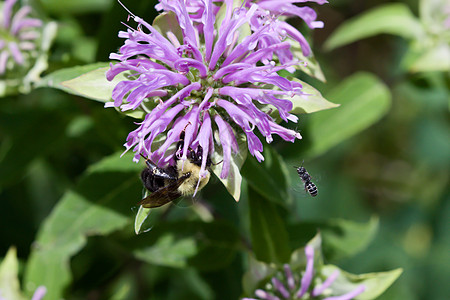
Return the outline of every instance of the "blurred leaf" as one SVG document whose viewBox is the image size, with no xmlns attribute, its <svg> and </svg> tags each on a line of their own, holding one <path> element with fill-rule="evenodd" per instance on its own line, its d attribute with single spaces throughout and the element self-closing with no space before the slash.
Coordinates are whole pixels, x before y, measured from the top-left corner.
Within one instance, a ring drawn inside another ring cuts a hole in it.
<svg viewBox="0 0 450 300">
<path fill-rule="evenodd" d="M 52 13 L 61 14 L 76 14 L 98 12 L 103 11 L 109 8 L 113 0 L 83 0 L 71 1 L 49 0 L 41 0 L 42 5 L 44 6 L 45 10 Z"/>
<path fill-rule="evenodd" d="M 342 219 L 333 219 L 322 222 L 304 222 L 289 226 L 288 230 L 291 241 L 292 247 L 298 247 L 305 243 L 305 241 L 318 231 L 320 231 L 323 242 L 322 246 L 324 254 L 328 261 L 336 261 L 353 255 L 364 250 L 374 238 L 378 230 L 379 223 L 378 218 L 373 217 L 366 224 Z"/>
<path fill-rule="evenodd" d="M 256 260 L 253 255 L 248 255 L 249 259 L 248 268 L 246 272 L 243 277 L 243 286 L 244 294 L 248 296 L 252 296 L 257 288 L 260 282 L 266 280 L 275 274 L 277 269 L 274 264 L 269 264 Z"/>
<path fill-rule="evenodd" d="M 244 176 L 250 186 L 261 195 L 267 199 L 285 206 L 291 199 L 287 189 L 291 186 L 288 174 L 288 169 L 281 156 L 277 153 L 269 146 L 264 148 L 263 154 L 265 159 L 261 164 L 253 157 L 248 157 L 241 171 L 242 176 Z"/>
<path fill-rule="evenodd" d="M 245 135 L 241 134 L 237 136 L 239 152 L 236 154 L 232 154 L 230 162 L 230 167 L 228 176 L 223 180 L 220 176 L 223 167 L 223 163 L 218 163 L 223 161 L 223 152 L 220 147 L 216 147 L 214 153 L 211 158 L 213 162 L 211 169 L 213 172 L 219 179 L 233 198 L 239 202 L 241 191 L 242 176 L 240 171 L 247 157 L 247 144 L 246 140 Z M 215 138 L 218 145 L 221 145 L 218 135 Z"/>
<path fill-rule="evenodd" d="M 309 156 L 316 156 L 321 154 L 343 141 L 371 126 L 387 113 L 390 107 L 391 99 L 391 95 L 389 90 L 384 83 L 380 81 L 377 77 L 368 73 L 357 73 L 344 80 L 341 84 L 334 88 L 326 97 L 341 105 L 340 109 L 323 111 L 314 114 L 310 116 L 309 131 L 311 145 L 307 152 Z"/>
<path fill-rule="evenodd" d="M 331 50 L 356 41 L 365 38 L 384 33 L 398 35 L 407 39 L 417 39 L 424 36 L 423 28 L 419 21 L 411 12 L 408 6 L 402 3 L 393 3 L 380 6 L 354 18 L 344 22 L 341 26 L 337 28 L 324 44 L 325 49 Z"/>
<path fill-rule="evenodd" d="M 17 252 L 14 247 L 10 247 L 5 257 L 0 265 L 0 299 L 15 300 L 20 300 L 24 299 L 22 295 L 20 290 L 20 286 L 18 276 L 18 267 Z"/>
<path fill-rule="evenodd" d="M 54 150 L 55 143 L 64 138 L 64 129 L 67 121 L 63 119 L 64 116 L 55 115 L 54 111 L 50 112 L 38 109 L 31 109 L 29 110 L 0 112 L 0 131 L 8 134 L 3 139 L 1 144 L 0 167 L 0 185 L 3 186 L 13 184 L 24 175 L 25 170 L 34 159 L 50 151 Z M 32 150 L 29 146 L 32 145 Z"/>
<path fill-rule="evenodd" d="M 25 281 L 28 295 L 33 292 L 28 288 L 40 285 L 48 287 L 48 299 L 60 299 L 63 295 L 63 290 L 70 281 L 71 277 L 69 266 L 70 258 L 80 250 L 86 243 L 87 237 L 91 235 L 104 235 L 124 227 L 130 220 L 126 215 L 129 211 L 130 203 L 127 199 L 140 192 L 141 187 L 136 175 L 137 169 L 141 167 L 124 158 L 119 158 L 119 154 L 115 154 L 96 164 L 88 170 L 77 185 L 76 190 L 67 192 L 57 205 L 41 227 L 36 241 L 26 268 Z M 112 168 L 115 164 L 116 168 Z"/>
<path fill-rule="evenodd" d="M 450 45 L 447 43 L 443 43 L 430 48 L 425 50 L 421 49 L 416 54 L 414 58 L 406 62 L 408 69 L 412 72 L 430 72 L 437 71 L 448 72 L 450 69 Z"/>
<path fill-rule="evenodd" d="M 213 270 L 225 267 L 230 264 L 236 253 L 240 244 L 240 237 L 238 231 L 227 223 L 218 221 L 207 223 L 196 221 L 181 221 L 169 223 L 160 223 L 156 226 L 150 232 L 145 235 L 146 239 L 133 240 L 138 243 L 134 245 L 130 242 L 125 242 L 133 248 L 133 253 L 141 260 L 157 265 L 182 268 L 188 266 L 192 266 L 202 270 Z"/>
<path fill-rule="evenodd" d="M 351 274 L 341 270 L 337 267 L 332 265 L 325 265 L 321 270 L 321 274 L 325 277 L 329 277 L 334 271 L 339 271 L 339 275 L 336 280 L 332 283 L 330 287 L 333 296 L 340 296 L 346 293 L 348 293 L 354 290 L 361 285 L 364 285 L 364 292 L 353 299 L 359 300 L 368 300 L 375 299 L 382 294 L 385 290 L 391 286 L 396 279 L 400 276 L 403 271 L 402 269 L 396 269 L 391 271 L 383 272 L 369 273 L 357 275 Z"/>
<path fill-rule="evenodd" d="M 276 263 L 280 264 L 288 261 L 291 254 L 289 246 L 289 240 L 284 221 L 278 213 L 275 204 L 262 197 L 253 187 L 249 187 L 248 198 L 249 198 L 250 228 L 252 244 L 252 248 L 256 258 L 261 261 L 268 263 Z"/>
<path fill-rule="evenodd" d="M 174 234 L 168 233 L 163 235 L 151 246 L 144 249 L 135 250 L 135 256 L 147 262 L 159 265 L 182 268 L 186 267 L 188 263 L 188 259 L 198 253 L 196 242 L 193 238 L 188 237 L 175 240 Z"/>
<path fill-rule="evenodd" d="M 296 78 L 291 79 L 301 83 L 303 87 L 301 91 L 307 95 L 295 95 L 289 98 L 293 104 L 293 108 L 290 113 L 296 114 L 307 113 L 311 113 L 332 108 L 338 107 L 340 105 L 328 101 L 322 96 L 320 92 L 310 85 Z"/>
</svg>

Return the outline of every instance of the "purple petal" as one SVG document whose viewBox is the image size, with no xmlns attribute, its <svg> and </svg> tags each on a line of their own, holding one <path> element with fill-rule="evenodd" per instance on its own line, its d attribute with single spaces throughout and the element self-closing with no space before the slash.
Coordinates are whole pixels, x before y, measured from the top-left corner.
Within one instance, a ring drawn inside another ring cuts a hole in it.
<svg viewBox="0 0 450 300">
<path fill-rule="evenodd" d="M 41 300 L 45 295 L 47 291 L 46 287 L 44 286 L 39 286 L 36 290 L 34 294 L 33 295 L 31 300 Z"/>
<path fill-rule="evenodd" d="M 0 74 L 4 74 L 6 67 L 7 61 L 9 57 L 9 55 L 8 51 L 1 51 L 0 54 Z"/>
<path fill-rule="evenodd" d="M 17 64 L 21 65 L 24 63 L 24 59 L 22 54 L 18 47 L 17 43 L 13 42 L 9 42 L 11 43 L 8 43 L 9 50 L 10 50 L 13 57 Z"/>
<path fill-rule="evenodd" d="M 289 293 L 284 286 L 277 278 L 273 277 L 271 280 L 273 285 L 278 291 L 285 299 L 288 299 L 290 295 Z"/>
<path fill-rule="evenodd" d="M 295 287 L 295 280 L 293 276 L 292 271 L 289 265 L 287 264 L 285 264 L 284 267 L 285 274 L 287 279 L 287 283 L 290 290 L 293 290 Z"/>
<path fill-rule="evenodd" d="M 215 121 L 218 127 L 219 131 L 220 144 L 221 144 L 223 152 L 223 163 L 221 172 L 220 176 L 223 180 L 228 177 L 230 167 L 231 159 L 231 151 L 232 145 L 236 143 L 235 137 L 232 131 L 230 126 L 218 115 L 215 116 Z"/>
<path fill-rule="evenodd" d="M 321 295 L 323 291 L 329 287 L 336 279 L 339 275 L 341 273 L 337 270 L 336 270 L 324 281 L 320 287 L 315 287 L 312 293 L 312 296 L 317 297 L 315 296 Z"/>
<path fill-rule="evenodd" d="M 324 300 L 348 300 L 353 299 L 365 291 L 365 287 L 364 285 L 360 285 L 354 290 L 346 294 L 339 296 L 328 297 L 323 299 Z"/>
<path fill-rule="evenodd" d="M 297 298 L 301 298 L 307 291 L 311 283 L 313 277 L 314 271 L 314 249 L 312 246 L 308 245 L 305 248 L 305 253 L 307 262 L 305 271 L 301 280 L 301 287 L 297 294 Z"/>
<path fill-rule="evenodd" d="M 255 295 L 262 299 L 267 300 L 281 300 L 278 297 L 271 295 L 267 292 L 263 290 L 259 289 L 258 288 L 255 292 Z"/>
<path fill-rule="evenodd" d="M 17 1 L 18 0 L 7 0 L 4 2 L 3 9 L 3 27 L 8 29 L 10 24 L 12 12 L 12 8 Z"/>
</svg>

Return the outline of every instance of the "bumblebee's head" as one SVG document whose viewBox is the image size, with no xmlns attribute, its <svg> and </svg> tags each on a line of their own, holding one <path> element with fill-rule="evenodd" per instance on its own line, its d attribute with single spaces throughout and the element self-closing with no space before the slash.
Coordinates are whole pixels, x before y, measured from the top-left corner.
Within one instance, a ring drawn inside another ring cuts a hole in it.
<svg viewBox="0 0 450 300">
<path fill-rule="evenodd" d="M 201 146 L 198 146 L 196 151 L 192 150 L 189 150 L 188 157 L 189 160 L 194 164 L 198 166 L 201 166 L 202 162 L 203 150 Z M 208 168 L 211 166 L 212 162 L 209 156 L 208 155 L 206 163 L 206 167 Z"/>
</svg>

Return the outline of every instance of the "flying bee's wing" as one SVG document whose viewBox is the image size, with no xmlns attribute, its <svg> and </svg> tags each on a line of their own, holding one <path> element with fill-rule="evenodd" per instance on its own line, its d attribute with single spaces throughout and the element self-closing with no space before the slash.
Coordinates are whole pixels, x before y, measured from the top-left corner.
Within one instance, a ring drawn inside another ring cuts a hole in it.
<svg viewBox="0 0 450 300">
<path fill-rule="evenodd" d="M 161 188 L 152 193 L 145 198 L 140 201 L 137 205 L 141 205 L 145 208 L 152 208 L 159 207 L 168 203 L 180 197 L 181 193 L 178 190 L 179 186 L 188 178 L 190 177 L 191 173 L 187 173 L 182 176 L 176 180 Z"/>
</svg>

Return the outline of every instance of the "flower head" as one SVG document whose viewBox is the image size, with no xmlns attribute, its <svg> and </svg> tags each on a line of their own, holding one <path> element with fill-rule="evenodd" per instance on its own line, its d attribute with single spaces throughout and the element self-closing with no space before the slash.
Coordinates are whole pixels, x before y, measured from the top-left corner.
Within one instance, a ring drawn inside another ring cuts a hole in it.
<svg viewBox="0 0 450 300">
<path fill-rule="evenodd" d="M 306 262 L 306 267 L 301 276 L 295 276 L 292 271 L 289 265 L 284 265 L 284 272 L 276 276 L 272 277 L 265 290 L 261 289 L 256 289 L 255 294 L 256 298 L 244 298 L 241 300 L 257 300 L 261 299 L 266 300 L 295 299 L 295 300 L 306 299 L 340 300 L 348 300 L 353 299 L 360 294 L 364 292 L 365 286 L 361 285 L 346 294 L 337 296 L 331 295 L 331 285 L 335 282 L 339 275 L 339 271 L 335 271 L 327 278 L 323 281 L 315 271 L 314 268 L 314 248 L 308 244 L 305 248 Z M 316 282 L 320 282 L 320 284 L 316 284 Z"/>
<path fill-rule="evenodd" d="M 301 139 L 300 134 L 277 123 L 269 114 L 277 112 L 283 121 L 297 122 L 298 118 L 290 113 L 294 104 L 288 99 L 295 95 L 303 95 L 301 83 L 277 75 L 280 70 L 293 71 L 292 67 L 301 63 L 285 53 L 292 46 L 285 38 L 289 31 L 283 36 L 274 36 L 274 28 L 284 33 L 285 27 L 278 25 L 276 15 L 255 25 L 256 19 L 260 18 L 262 7 L 255 3 L 233 7 L 233 1 L 200 0 L 196 1 L 161 0 L 157 7 L 165 10 L 177 18 L 178 26 L 171 24 L 171 31 L 161 32 L 141 18 L 130 13 L 137 24 L 137 29 L 130 28 L 118 34 L 126 40 L 118 54 L 112 53 L 109 58 L 119 61 L 106 73 L 109 81 L 121 72 L 128 72 L 128 80 L 120 82 L 114 89 L 112 96 L 114 101 L 105 105 L 119 107 L 123 111 L 141 109 L 146 112 L 145 118 L 134 131 L 129 134 L 125 147 L 135 152 L 135 160 L 139 160 L 141 154 L 148 157 L 159 166 L 173 165 L 173 151 L 169 148 L 178 142 L 184 131 L 184 147 L 177 155 L 181 159 L 186 159 L 189 149 L 203 148 L 202 173 L 206 167 L 206 158 L 213 154 L 215 147 L 221 147 L 223 155 L 223 165 L 220 177 L 225 179 L 229 173 L 231 156 L 238 151 L 238 136 L 245 135 L 249 152 L 261 162 L 264 158 L 262 154 L 263 146 L 255 129 L 270 143 L 274 134 L 290 142 Z M 218 13 L 221 7 L 216 4 L 223 4 L 223 15 Z M 162 137 L 163 142 L 156 145 L 156 141 Z M 271 1 L 258 1 L 267 4 Z"/>
<path fill-rule="evenodd" d="M 34 41 L 40 36 L 38 31 L 36 29 L 43 24 L 41 20 L 27 17 L 31 11 L 31 7 L 27 5 L 23 6 L 13 15 L 13 7 L 17 0 L 6 0 L 3 4 L 0 23 L 0 75 L 4 74 L 7 68 L 12 68 L 15 62 L 18 65 L 24 65 L 27 58 L 36 47 Z"/>
</svg>

